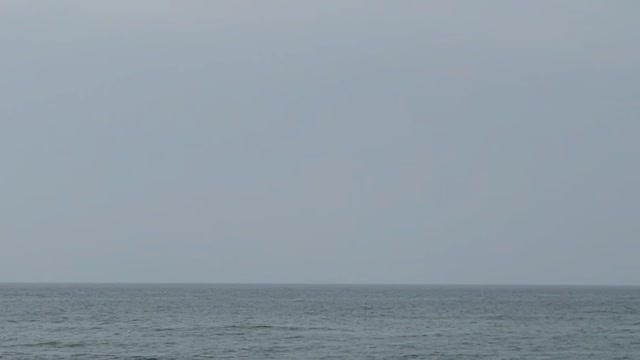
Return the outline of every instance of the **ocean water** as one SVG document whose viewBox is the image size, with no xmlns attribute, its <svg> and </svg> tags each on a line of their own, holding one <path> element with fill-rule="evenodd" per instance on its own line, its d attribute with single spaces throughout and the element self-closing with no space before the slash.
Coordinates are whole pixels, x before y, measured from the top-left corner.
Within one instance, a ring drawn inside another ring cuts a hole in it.
<svg viewBox="0 0 640 360">
<path fill-rule="evenodd" d="M 389 286 L 217 285 L 62 285 L 0 284 L 0 358 L 5 359 L 577 359 L 640 359 L 640 287 Z"/>
</svg>

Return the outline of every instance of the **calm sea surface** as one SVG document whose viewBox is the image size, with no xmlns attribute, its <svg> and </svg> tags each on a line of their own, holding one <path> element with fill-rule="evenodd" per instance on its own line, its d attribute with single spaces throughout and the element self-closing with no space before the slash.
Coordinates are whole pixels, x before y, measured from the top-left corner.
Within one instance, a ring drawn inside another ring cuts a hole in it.
<svg viewBox="0 0 640 360">
<path fill-rule="evenodd" d="M 640 287 L 513 287 L 427 286 L 175 285 L 36 285 L 0 284 L 0 358 L 5 359 L 599 359 L 640 359 Z"/>
</svg>

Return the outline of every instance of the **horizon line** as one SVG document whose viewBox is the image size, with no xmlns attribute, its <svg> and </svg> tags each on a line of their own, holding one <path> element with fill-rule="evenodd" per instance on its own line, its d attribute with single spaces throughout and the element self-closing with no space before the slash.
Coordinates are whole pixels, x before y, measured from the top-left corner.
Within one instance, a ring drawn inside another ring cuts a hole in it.
<svg viewBox="0 0 640 360">
<path fill-rule="evenodd" d="M 234 285 L 257 286 L 261 285 L 282 286 L 389 286 L 452 286 L 475 287 L 506 287 L 510 286 L 517 287 L 529 286 L 534 287 L 634 287 L 639 287 L 640 284 L 620 284 L 612 283 L 608 284 L 598 283 L 495 283 L 396 283 L 374 282 L 266 282 L 205 282 L 183 281 L 174 282 L 164 281 L 0 281 L 0 285 L 18 284 L 33 285 L 136 285 Z"/>
</svg>

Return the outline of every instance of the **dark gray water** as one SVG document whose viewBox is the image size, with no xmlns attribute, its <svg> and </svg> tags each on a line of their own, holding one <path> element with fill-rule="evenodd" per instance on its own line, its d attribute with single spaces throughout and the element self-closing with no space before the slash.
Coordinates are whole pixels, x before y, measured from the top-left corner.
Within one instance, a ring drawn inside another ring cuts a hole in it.
<svg viewBox="0 0 640 360">
<path fill-rule="evenodd" d="M 154 285 L 34 285 L 0 284 L 0 358 L 5 359 L 597 359 L 640 359 L 640 287 L 472 287 L 418 286 Z"/>
</svg>

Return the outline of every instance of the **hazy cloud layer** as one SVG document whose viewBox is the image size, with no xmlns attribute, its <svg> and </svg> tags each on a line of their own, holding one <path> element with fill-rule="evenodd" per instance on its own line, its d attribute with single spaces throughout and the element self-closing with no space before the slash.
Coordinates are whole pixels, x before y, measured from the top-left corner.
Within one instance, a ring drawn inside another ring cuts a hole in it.
<svg viewBox="0 0 640 360">
<path fill-rule="evenodd" d="M 3 1 L 0 5 L 0 81 L 0 281 L 325 282 L 439 283 L 640 283 L 640 188 L 640 28 L 640 3 L 633 1 L 303 1 Z"/>
</svg>

